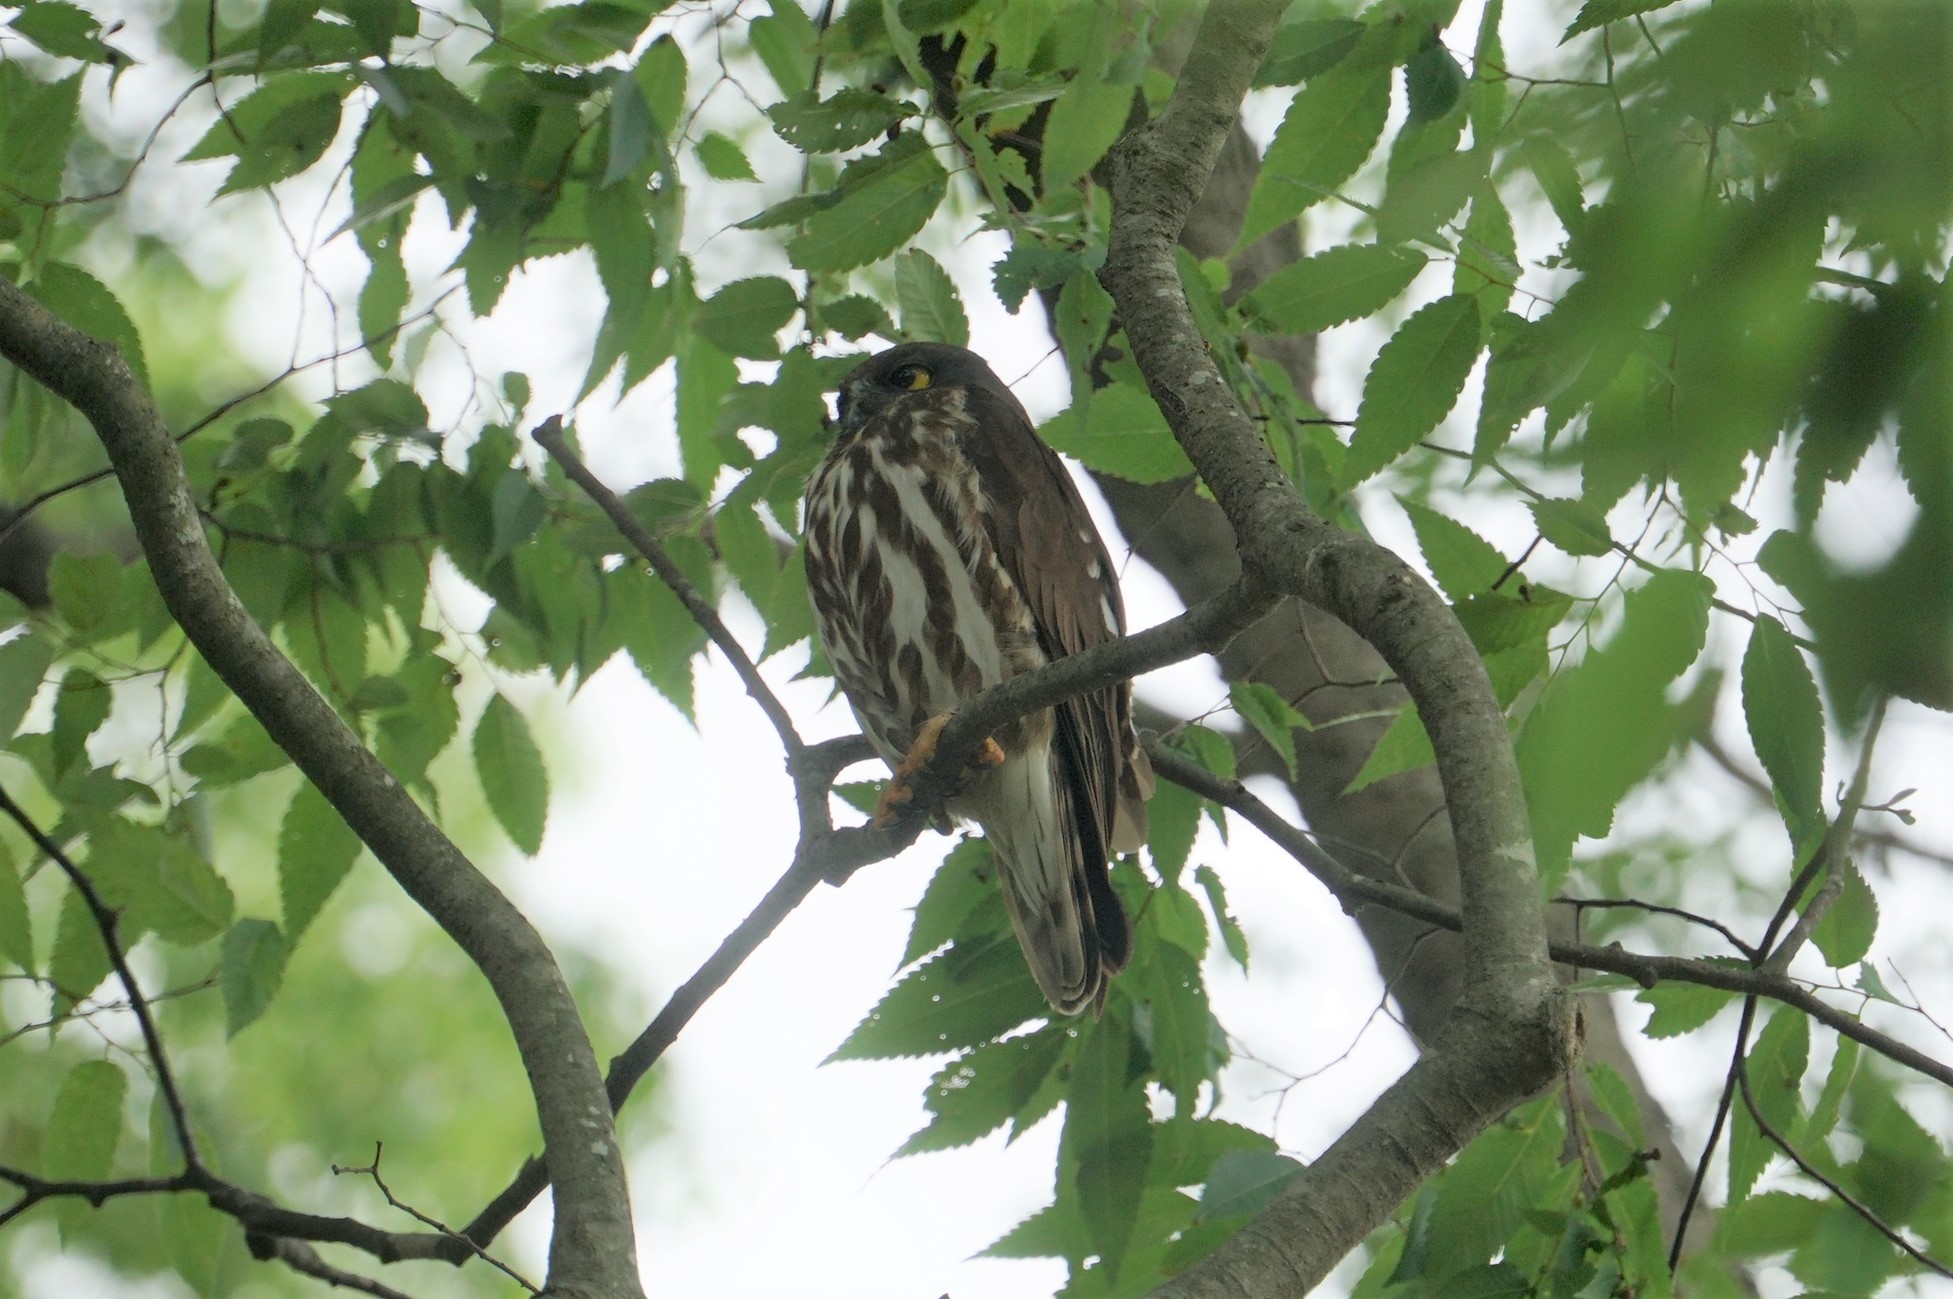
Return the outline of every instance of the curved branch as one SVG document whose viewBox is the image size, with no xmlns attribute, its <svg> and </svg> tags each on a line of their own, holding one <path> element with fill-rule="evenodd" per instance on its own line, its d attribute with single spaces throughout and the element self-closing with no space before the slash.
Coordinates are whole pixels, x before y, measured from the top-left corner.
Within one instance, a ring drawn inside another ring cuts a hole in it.
<svg viewBox="0 0 1953 1299">
<path fill-rule="evenodd" d="M 627 1186 L 595 1055 L 565 979 L 541 936 L 427 816 L 242 607 L 210 552 L 175 442 L 139 383 L 114 349 L 75 330 L 11 284 L 0 280 L 0 353 L 80 411 L 95 428 L 118 475 L 136 531 L 166 606 L 212 668 L 364 841 L 401 886 L 480 967 L 506 1016 L 529 1078 L 557 1192 L 550 1262 L 550 1284 L 564 1295 L 640 1295 Z"/>
<path fill-rule="evenodd" d="M 1114 301 L 1135 358 L 1161 411 L 1232 526 L 1246 581 L 1260 590 L 1301 596 L 1336 615 L 1377 648 L 1410 695 L 1432 736 L 1458 847 L 1467 973 L 1460 1005 L 1433 1048 L 1271 1205 L 1235 1237 L 1157 1293 L 1228 1297 L 1306 1290 L 1491 1120 L 1564 1069 L 1579 1049 L 1570 1000 L 1553 979 L 1526 807 L 1504 718 L 1474 647 L 1444 602 L 1389 551 L 1335 528 L 1307 509 L 1209 354 L 1178 277 L 1177 243 L 1192 206 L 1203 191 L 1286 4 L 1283 0 L 1241 0 L 1207 8 L 1168 106 L 1157 120 L 1129 134 L 1110 155 L 1114 215 L 1102 282 Z"/>
</svg>

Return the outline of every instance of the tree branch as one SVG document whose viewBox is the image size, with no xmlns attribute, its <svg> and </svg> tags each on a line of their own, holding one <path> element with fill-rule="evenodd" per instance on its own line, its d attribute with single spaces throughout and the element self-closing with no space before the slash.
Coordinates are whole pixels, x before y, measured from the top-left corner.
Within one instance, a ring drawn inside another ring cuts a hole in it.
<svg viewBox="0 0 1953 1299">
<path fill-rule="evenodd" d="M 1283 0 L 1241 0 L 1208 8 L 1162 117 L 1128 135 L 1111 154 L 1114 216 L 1102 282 L 1114 300 L 1134 355 L 1163 414 L 1232 526 L 1247 582 L 1254 590 L 1299 595 L 1337 615 L 1378 649 L 1412 697 L 1431 734 L 1459 851 L 1467 981 L 1459 1007 L 1433 1049 L 1258 1217 L 1224 1246 L 1157 1292 L 1177 1296 L 1254 1295 L 1308 1289 L 1488 1122 L 1564 1069 L 1578 1050 L 1570 1003 L 1552 975 L 1525 805 L 1504 719 L 1474 647 L 1443 601 L 1389 551 L 1333 527 L 1307 509 L 1209 355 L 1179 280 L 1175 248 L 1189 211 L 1206 184 L 1284 8 Z"/>
<path fill-rule="evenodd" d="M 167 608 L 206 661 L 357 833 L 399 883 L 482 970 L 507 1018 L 530 1081 L 557 1193 L 549 1284 L 561 1295 L 640 1296 L 625 1175 L 593 1050 L 563 975 L 541 936 L 440 830 L 244 610 L 209 550 L 174 440 L 136 379 L 114 349 L 75 330 L 11 284 L 0 280 L 0 354 L 78 409 L 97 430 L 121 484 L 137 534 Z"/>
</svg>

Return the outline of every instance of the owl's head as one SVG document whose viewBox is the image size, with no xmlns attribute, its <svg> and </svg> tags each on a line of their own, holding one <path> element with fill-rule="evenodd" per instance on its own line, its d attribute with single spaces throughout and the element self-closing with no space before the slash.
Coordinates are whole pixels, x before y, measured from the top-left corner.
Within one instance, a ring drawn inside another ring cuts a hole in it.
<svg viewBox="0 0 1953 1299">
<path fill-rule="evenodd" d="M 868 358 L 842 380 L 839 386 L 837 428 L 846 435 L 909 394 L 955 387 L 980 387 L 1007 393 L 1007 389 L 981 357 L 967 349 L 944 343 L 909 343 L 885 350 Z"/>
</svg>

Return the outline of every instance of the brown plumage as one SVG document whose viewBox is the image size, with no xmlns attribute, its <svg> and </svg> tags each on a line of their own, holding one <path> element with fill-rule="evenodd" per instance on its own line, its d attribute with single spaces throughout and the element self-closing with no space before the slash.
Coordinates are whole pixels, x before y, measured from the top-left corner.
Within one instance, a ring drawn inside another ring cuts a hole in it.
<svg viewBox="0 0 1953 1299">
<path fill-rule="evenodd" d="M 831 666 L 865 731 L 892 767 L 910 753 L 926 723 L 1003 680 L 1124 633 L 1124 611 L 1111 559 L 1060 459 L 1038 438 L 1024 409 L 979 356 L 954 345 L 919 343 L 896 347 L 869 358 L 843 381 L 834 441 L 807 488 L 806 565 L 818 633 Z M 1008 912 L 1035 979 L 1054 1007 L 1068 1015 L 1103 1003 L 1106 979 L 1128 959 L 1131 933 L 1106 873 L 1110 854 L 1136 850 L 1145 835 L 1144 804 L 1152 779 L 1131 727 L 1128 684 L 1084 694 L 1001 729 L 994 738 L 1003 756 L 976 771 L 947 809 L 982 826 L 992 845 Z"/>
</svg>

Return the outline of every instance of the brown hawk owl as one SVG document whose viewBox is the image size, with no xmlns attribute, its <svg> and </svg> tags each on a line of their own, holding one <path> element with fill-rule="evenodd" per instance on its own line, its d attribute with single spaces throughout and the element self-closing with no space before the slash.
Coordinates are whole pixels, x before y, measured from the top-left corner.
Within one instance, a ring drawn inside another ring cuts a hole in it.
<svg viewBox="0 0 1953 1299">
<path fill-rule="evenodd" d="M 834 442 L 807 485 L 806 566 L 818 634 L 832 668 L 866 733 L 897 774 L 883 805 L 906 798 L 904 761 L 926 753 L 946 716 L 991 685 L 1124 633 L 1124 607 L 1109 555 L 1059 457 L 1038 438 L 1023 407 L 979 356 L 957 346 L 915 342 L 876 354 L 842 380 Z M 1106 980 L 1127 961 L 1131 940 L 1125 914 L 1108 881 L 1108 856 L 1138 850 L 1151 776 L 1131 725 L 1128 683 L 1075 697 L 1002 728 L 947 811 L 980 824 L 993 848 L 1006 908 L 1034 978 L 1052 1005 L 1066 1015 L 1103 1004 Z"/>
</svg>

